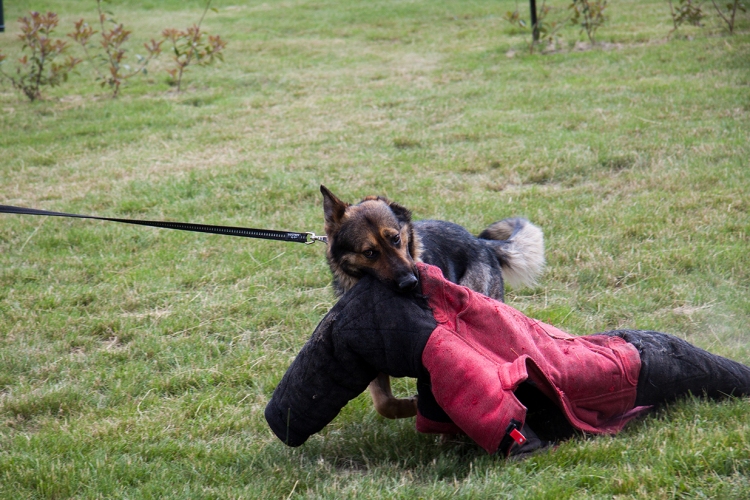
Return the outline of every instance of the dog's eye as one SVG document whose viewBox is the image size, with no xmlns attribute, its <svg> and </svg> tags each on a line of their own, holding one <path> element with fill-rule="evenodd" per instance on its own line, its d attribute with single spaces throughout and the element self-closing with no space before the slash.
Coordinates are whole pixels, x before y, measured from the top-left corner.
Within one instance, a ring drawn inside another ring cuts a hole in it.
<svg viewBox="0 0 750 500">
<path fill-rule="evenodd" d="M 392 241 L 393 245 L 398 247 L 401 243 L 401 238 L 399 234 L 395 235 Z"/>
<path fill-rule="evenodd" d="M 369 249 L 362 252 L 365 257 L 369 259 L 375 259 L 377 256 L 377 252 L 371 249 Z"/>
</svg>

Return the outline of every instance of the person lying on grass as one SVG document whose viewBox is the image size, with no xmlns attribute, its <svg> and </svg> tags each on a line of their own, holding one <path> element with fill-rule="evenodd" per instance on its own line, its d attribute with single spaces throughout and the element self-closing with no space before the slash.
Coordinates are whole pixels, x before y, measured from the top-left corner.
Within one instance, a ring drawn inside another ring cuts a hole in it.
<svg viewBox="0 0 750 500">
<path fill-rule="evenodd" d="M 417 378 L 417 430 L 421 432 L 464 433 L 488 452 L 505 456 L 526 454 L 580 432 L 616 434 L 634 417 L 689 393 L 713 398 L 750 395 L 750 367 L 704 351 L 676 337 L 655 331 L 621 330 L 576 337 L 527 316 L 509 306 L 445 280 L 439 268 L 418 263 L 420 286 L 415 293 L 400 293 L 373 278 L 363 278 L 324 317 L 285 374 L 264 411 L 267 422 L 277 437 L 289 446 L 299 446 L 334 419 L 347 402 L 360 394 L 380 372 L 396 377 Z"/>
</svg>

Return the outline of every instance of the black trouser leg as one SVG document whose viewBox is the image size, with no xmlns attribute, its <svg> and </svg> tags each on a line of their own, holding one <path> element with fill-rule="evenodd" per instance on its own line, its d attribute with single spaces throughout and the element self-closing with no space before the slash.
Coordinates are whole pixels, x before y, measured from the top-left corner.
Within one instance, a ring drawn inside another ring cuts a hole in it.
<svg viewBox="0 0 750 500">
<path fill-rule="evenodd" d="M 637 347 L 641 358 L 641 368 L 637 389 L 636 406 L 658 406 L 689 394 L 718 398 L 726 396 L 750 396 L 750 367 L 729 359 L 710 353 L 674 336 L 654 331 L 620 330 L 603 333 L 607 335 L 618 336 Z"/>
</svg>

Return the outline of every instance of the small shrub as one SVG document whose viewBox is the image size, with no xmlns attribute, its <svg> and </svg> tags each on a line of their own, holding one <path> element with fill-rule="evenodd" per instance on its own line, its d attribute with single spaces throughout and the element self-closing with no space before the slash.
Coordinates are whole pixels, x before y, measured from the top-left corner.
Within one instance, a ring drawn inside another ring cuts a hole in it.
<svg viewBox="0 0 750 500">
<path fill-rule="evenodd" d="M 517 8 L 514 12 L 508 11 L 504 17 L 508 22 L 525 30 L 531 28 L 533 35 L 532 40 L 529 46 L 530 52 L 533 52 L 534 48 L 539 41 L 546 40 L 550 45 L 554 44 L 558 36 L 558 33 L 568 21 L 567 19 L 563 20 L 550 20 L 549 15 L 553 9 L 547 5 L 545 0 L 543 0 L 542 4 L 537 14 L 537 20 L 535 25 L 530 25 L 521 17 Z"/>
<path fill-rule="evenodd" d="M 75 23 L 75 30 L 68 35 L 82 47 L 87 58 L 91 63 L 102 86 L 109 86 L 115 98 L 119 93 L 121 84 L 126 80 L 138 74 L 147 72 L 146 68 L 149 62 L 160 53 L 162 41 L 157 42 L 152 39 L 150 43 L 143 44 L 148 56 L 135 55 L 139 63 L 132 67 L 124 62 L 126 51 L 124 47 L 132 32 L 125 29 L 123 24 L 118 24 L 111 12 L 103 10 L 101 0 L 97 0 L 97 6 L 101 31 L 97 32 L 82 19 Z M 101 33 L 101 52 L 93 55 L 88 48 L 90 40 L 97 33 Z M 102 72 L 99 67 L 103 65 L 106 66 L 106 72 Z M 110 23 L 115 26 L 107 29 L 105 23 Z"/>
<path fill-rule="evenodd" d="M 573 0 L 569 7 L 572 11 L 572 15 L 570 21 L 572 24 L 581 26 L 581 32 L 585 31 L 592 45 L 596 44 L 595 37 L 595 33 L 606 21 L 606 16 L 603 14 L 607 7 L 607 0 Z"/>
<path fill-rule="evenodd" d="M 747 10 L 743 3 L 739 0 L 734 0 L 726 4 L 725 5 L 726 12 L 717 4 L 715 0 L 711 0 L 714 6 L 721 19 L 727 24 L 730 34 L 733 34 L 735 19 L 738 10 L 746 14 Z"/>
<path fill-rule="evenodd" d="M 670 11 L 674 26 L 670 34 L 677 30 L 679 26 L 685 23 L 695 26 L 701 26 L 705 14 L 702 9 L 702 4 L 699 2 L 693 2 L 693 0 L 679 0 L 679 4 L 676 8 L 671 0 L 668 0 L 670 8 Z"/>
<path fill-rule="evenodd" d="M 13 87 L 21 91 L 32 101 L 42 98 L 41 91 L 42 87 L 47 86 L 53 87 L 67 81 L 68 75 L 81 60 L 68 55 L 62 63 L 54 62 L 66 52 L 67 44 L 64 40 L 52 38 L 52 34 L 60 21 L 54 12 L 49 12 L 45 15 L 33 10 L 28 17 L 23 17 L 18 20 L 21 26 L 21 34 L 17 36 L 23 43 L 23 51 L 30 50 L 30 55 L 24 55 L 20 59 L 14 75 L 9 75 L 4 72 L 0 72 L 4 78 L 10 81 Z M 0 63 L 8 57 L 0 53 Z"/>
<path fill-rule="evenodd" d="M 199 22 L 183 31 L 171 28 L 163 30 L 162 37 L 171 43 L 175 67 L 167 70 L 172 79 L 173 84 L 177 86 L 177 92 L 181 91 L 181 81 L 187 67 L 194 63 L 201 65 L 211 64 L 216 59 L 223 60 L 222 52 L 227 43 L 219 35 L 213 36 L 201 31 L 201 25 L 212 1 L 209 0 Z"/>
</svg>

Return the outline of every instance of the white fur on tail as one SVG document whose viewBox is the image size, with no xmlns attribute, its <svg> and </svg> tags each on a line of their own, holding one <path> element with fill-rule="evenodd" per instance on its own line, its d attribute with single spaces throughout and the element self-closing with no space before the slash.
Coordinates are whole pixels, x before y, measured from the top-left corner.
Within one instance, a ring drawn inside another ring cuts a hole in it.
<svg viewBox="0 0 750 500">
<path fill-rule="evenodd" d="M 544 268 L 545 263 L 544 248 L 544 239 L 542 230 L 525 219 L 511 218 L 496 222 L 489 226 L 480 236 L 487 239 L 506 240 L 508 244 L 503 248 L 507 264 L 502 266 L 503 270 L 503 278 L 514 287 L 535 285 Z"/>
</svg>

